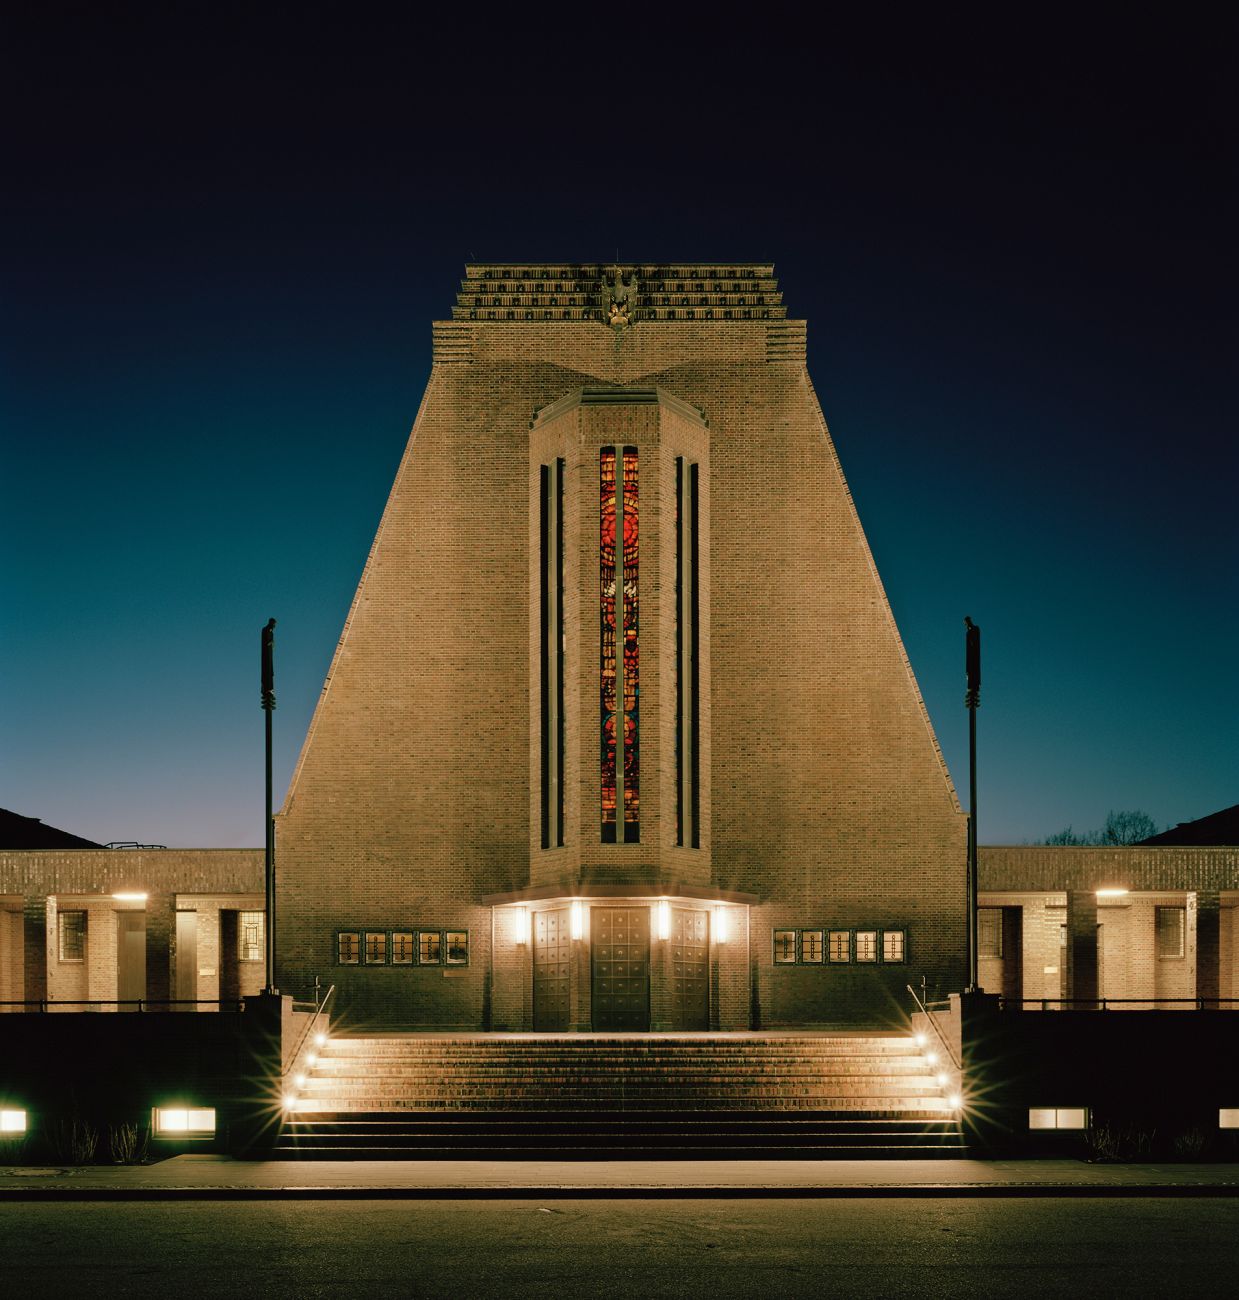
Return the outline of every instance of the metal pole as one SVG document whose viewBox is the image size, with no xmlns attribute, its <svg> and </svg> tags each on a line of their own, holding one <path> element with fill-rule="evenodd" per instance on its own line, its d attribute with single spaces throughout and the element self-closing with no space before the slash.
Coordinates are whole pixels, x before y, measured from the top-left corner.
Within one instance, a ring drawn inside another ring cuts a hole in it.
<svg viewBox="0 0 1239 1300">
<path fill-rule="evenodd" d="M 976 723 L 976 712 L 980 702 L 981 669 L 980 664 L 980 630 L 969 617 L 965 617 L 966 635 L 966 664 L 967 688 L 965 703 L 969 713 L 969 787 L 970 791 L 967 854 L 967 938 L 968 992 L 978 990 L 978 930 L 977 897 L 978 875 Z"/>
<path fill-rule="evenodd" d="M 261 706 L 265 715 L 265 876 L 266 898 L 265 930 L 266 948 L 266 982 L 264 993 L 279 994 L 274 982 L 276 949 L 275 945 L 276 913 L 275 880 L 275 831 L 273 817 L 272 751 L 273 745 L 272 714 L 275 708 L 274 679 L 274 629 L 277 621 L 273 617 L 261 631 L 261 659 L 262 679 Z"/>
</svg>

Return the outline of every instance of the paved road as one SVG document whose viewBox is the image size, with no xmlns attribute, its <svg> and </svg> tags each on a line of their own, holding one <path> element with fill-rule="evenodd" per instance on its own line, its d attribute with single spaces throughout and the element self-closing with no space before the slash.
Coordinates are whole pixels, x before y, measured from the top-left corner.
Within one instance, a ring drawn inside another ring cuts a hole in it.
<svg viewBox="0 0 1239 1300">
<path fill-rule="evenodd" d="M 16 1296 L 157 1297 L 318 1296 L 533 1296 L 583 1300 L 587 1296 L 763 1297 L 1080 1296 L 1217 1296 L 1229 1293 L 1239 1272 L 1239 1199 L 1046 1199 L 960 1200 L 508 1201 L 161 1203 L 0 1203 L 0 1244 L 6 1293 Z"/>
</svg>

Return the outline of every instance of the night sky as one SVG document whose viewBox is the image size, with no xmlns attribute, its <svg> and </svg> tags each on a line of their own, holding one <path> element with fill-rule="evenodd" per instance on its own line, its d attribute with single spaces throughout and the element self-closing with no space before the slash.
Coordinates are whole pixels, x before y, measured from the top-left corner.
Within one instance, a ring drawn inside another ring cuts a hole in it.
<svg viewBox="0 0 1239 1300">
<path fill-rule="evenodd" d="M 1239 802 L 1234 229 L 1236 39 L 1205 6 L 923 6 L 911 20 L 892 7 L 807 30 L 802 9 L 716 7 L 691 24 L 665 6 L 581 7 L 568 19 L 530 8 L 517 27 L 461 5 L 459 27 L 366 19 L 362 7 L 15 5 L 5 8 L 0 73 L 5 98 L 0 301 L 0 804 L 90 838 L 213 847 L 262 844 L 262 718 L 258 706 L 258 631 L 278 618 L 277 798 L 286 786 L 429 372 L 431 319 L 447 317 L 466 260 L 774 261 L 791 317 L 808 319 L 810 371 L 956 786 L 967 791 L 962 617 L 984 628 L 980 841 L 1015 843 L 1100 825 L 1109 809 L 1143 808 L 1164 826 Z"/>
</svg>

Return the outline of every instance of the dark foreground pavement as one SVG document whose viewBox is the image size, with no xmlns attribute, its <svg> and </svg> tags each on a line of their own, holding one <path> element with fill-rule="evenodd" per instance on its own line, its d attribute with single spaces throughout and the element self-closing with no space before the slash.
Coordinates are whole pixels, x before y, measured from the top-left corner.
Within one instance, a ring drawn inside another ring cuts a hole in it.
<svg viewBox="0 0 1239 1300">
<path fill-rule="evenodd" d="M 249 1203 L 10 1202 L 0 1205 L 6 1293 L 25 1298 L 72 1295 L 149 1297 L 318 1296 L 660 1296 L 725 1298 L 763 1296 L 1219 1296 L 1231 1293 L 1239 1265 L 1239 1202 L 1234 1199 L 1045 1197 L 963 1198 L 628 1199 L 299 1201 L 271 1200 Z"/>
<path fill-rule="evenodd" d="M 948 1159 L 882 1160 L 540 1161 L 243 1161 L 215 1155 L 184 1155 L 151 1165 L 134 1167 L 30 1168 L 0 1166 L 0 1203 L 11 1200 L 327 1199 L 664 1198 L 807 1197 L 856 1198 L 911 1197 L 1152 1196 L 1239 1197 L 1239 1164 L 1159 1164 L 1095 1165 L 1076 1160 L 970 1160 Z"/>
</svg>

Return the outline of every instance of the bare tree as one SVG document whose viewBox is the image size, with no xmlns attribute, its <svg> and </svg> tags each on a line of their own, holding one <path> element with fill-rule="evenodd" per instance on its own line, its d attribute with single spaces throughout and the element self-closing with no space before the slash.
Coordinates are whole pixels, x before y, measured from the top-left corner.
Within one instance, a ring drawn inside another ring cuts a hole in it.
<svg viewBox="0 0 1239 1300">
<path fill-rule="evenodd" d="M 1111 810 L 1107 815 L 1104 826 L 1099 830 L 1076 832 L 1070 825 L 1040 841 L 1044 846 L 1085 846 L 1128 845 L 1138 843 L 1158 833 L 1158 827 L 1152 816 L 1141 810 L 1117 811 Z"/>
</svg>

